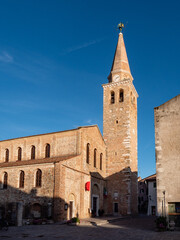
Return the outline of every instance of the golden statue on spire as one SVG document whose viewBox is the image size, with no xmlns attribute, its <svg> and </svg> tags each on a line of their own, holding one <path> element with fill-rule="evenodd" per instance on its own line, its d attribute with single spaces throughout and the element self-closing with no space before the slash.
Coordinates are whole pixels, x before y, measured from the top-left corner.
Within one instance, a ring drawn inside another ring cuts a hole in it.
<svg viewBox="0 0 180 240">
<path fill-rule="evenodd" d="M 120 22 L 117 27 L 118 28 L 119 28 L 121 34 L 123 27 L 124 29 L 124 24 L 121 22 Z"/>
</svg>

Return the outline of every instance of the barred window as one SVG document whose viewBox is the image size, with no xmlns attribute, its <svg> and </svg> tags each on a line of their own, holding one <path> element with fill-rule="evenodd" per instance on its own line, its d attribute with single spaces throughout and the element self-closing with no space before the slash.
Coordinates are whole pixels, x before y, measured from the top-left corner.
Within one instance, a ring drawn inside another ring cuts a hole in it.
<svg viewBox="0 0 180 240">
<path fill-rule="evenodd" d="M 101 152 L 100 157 L 100 170 L 102 170 L 102 164 L 103 154 Z"/>
<path fill-rule="evenodd" d="M 20 146 L 18 149 L 18 161 L 21 161 L 22 157 L 22 148 Z"/>
<path fill-rule="evenodd" d="M 96 167 L 96 161 L 97 149 L 94 149 L 94 167 Z"/>
<path fill-rule="evenodd" d="M 3 189 L 7 189 L 8 181 L 8 175 L 6 171 L 4 174 L 3 185 Z"/>
<path fill-rule="evenodd" d="M 32 146 L 31 149 L 31 159 L 35 159 L 35 146 Z"/>
<path fill-rule="evenodd" d="M 49 158 L 50 156 L 50 144 L 46 144 L 45 151 L 45 158 Z"/>
<path fill-rule="evenodd" d="M 6 149 L 5 152 L 5 162 L 8 162 L 9 160 L 9 149 Z"/>
<path fill-rule="evenodd" d="M 21 171 L 20 173 L 19 184 L 19 188 L 24 188 L 24 181 L 25 175 L 24 171 Z"/>
<path fill-rule="evenodd" d="M 89 165 L 90 153 L 90 145 L 91 144 L 87 143 L 86 156 L 86 161 Z"/>
<path fill-rule="evenodd" d="M 42 172 L 39 168 L 36 173 L 36 187 L 41 187 L 42 183 Z"/>
<path fill-rule="evenodd" d="M 111 104 L 114 104 L 115 102 L 115 94 L 113 90 L 111 93 Z"/>
<path fill-rule="evenodd" d="M 123 102 L 124 100 L 124 90 L 122 89 L 120 89 L 119 94 L 119 102 Z"/>
</svg>

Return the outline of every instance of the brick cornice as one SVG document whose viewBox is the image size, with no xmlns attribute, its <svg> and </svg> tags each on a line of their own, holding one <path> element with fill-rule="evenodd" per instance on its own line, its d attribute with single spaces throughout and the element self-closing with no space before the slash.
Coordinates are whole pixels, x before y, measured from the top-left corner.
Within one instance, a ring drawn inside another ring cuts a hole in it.
<svg viewBox="0 0 180 240">
<path fill-rule="evenodd" d="M 131 80 L 129 79 L 125 79 L 117 82 L 111 82 L 106 84 L 102 84 L 103 89 L 104 88 L 107 88 L 112 86 L 112 87 L 116 86 L 120 86 L 128 84 L 130 85 L 133 92 L 136 97 L 138 97 L 139 96 Z"/>
</svg>

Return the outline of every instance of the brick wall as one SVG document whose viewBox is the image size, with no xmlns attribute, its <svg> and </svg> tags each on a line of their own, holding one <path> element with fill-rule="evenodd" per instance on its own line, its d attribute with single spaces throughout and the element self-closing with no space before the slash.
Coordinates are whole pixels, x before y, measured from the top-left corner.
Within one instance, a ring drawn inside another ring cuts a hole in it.
<svg viewBox="0 0 180 240">
<path fill-rule="evenodd" d="M 116 83 L 112 83 L 103 85 L 104 91 L 103 131 L 104 139 L 107 146 L 107 173 L 109 186 L 108 189 L 108 211 L 109 213 L 113 212 L 113 204 L 118 202 L 119 206 L 118 213 L 124 214 L 137 213 L 137 94 L 130 80 L 125 80 Z M 119 94 L 121 88 L 124 92 L 124 101 L 122 102 L 119 101 Z M 111 105 L 111 92 L 114 91 L 115 95 L 115 103 Z"/>
<path fill-rule="evenodd" d="M 82 218 L 90 216 L 91 202 L 91 191 L 85 191 L 85 183 L 92 180 L 91 173 L 92 172 L 98 173 L 101 178 L 100 185 L 106 183 L 103 179 L 106 175 L 106 167 L 105 163 L 106 147 L 102 137 L 97 126 L 90 127 L 79 128 L 75 130 L 55 133 L 8 140 L 0 142 L 0 180 L 3 182 L 4 171 L 8 173 L 8 188 L 0 190 L 0 205 L 2 206 L 8 203 L 17 203 L 21 202 L 24 207 L 29 204 L 38 203 L 45 207 L 50 203 L 52 204 L 53 214 L 52 212 L 55 221 L 69 219 L 70 215 L 70 201 L 74 201 L 73 212 L 74 217 L 77 215 Z M 37 169 L 42 170 L 42 186 L 38 189 L 35 184 L 35 177 Z M 24 171 L 25 175 L 25 181 L 23 190 L 19 188 L 19 179 L 20 171 Z M 45 149 L 46 143 L 49 143 L 51 147 L 51 151 L 50 158 L 45 158 Z M 88 142 L 90 145 L 90 160 L 88 164 L 86 161 L 86 151 Z M 36 148 L 36 159 L 31 160 L 31 147 L 33 144 Z M 22 160 L 17 162 L 17 151 L 18 147 L 22 147 Z M 97 165 L 95 168 L 93 164 L 94 158 L 94 148 L 97 148 Z M 5 149 L 9 148 L 9 162 L 5 162 Z M 100 153 L 103 153 L 103 167 L 101 171 L 99 160 Z M 103 206 L 103 195 L 101 190 L 100 195 L 100 205 Z M 69 205 L 66 211 L 65 209 L 65 204 Z"/>
</svg>

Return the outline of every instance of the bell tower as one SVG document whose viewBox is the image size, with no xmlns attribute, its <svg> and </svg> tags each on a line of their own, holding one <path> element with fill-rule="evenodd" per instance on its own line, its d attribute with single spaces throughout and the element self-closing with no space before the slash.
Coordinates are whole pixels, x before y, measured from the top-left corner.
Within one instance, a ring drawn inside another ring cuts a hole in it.
<svg viewBox="0 0 180 240">
<path fill-rule="evenodd" d="M 138 95 L 133 84 L 133 78 L 130 69 L 125 46 L 122 31 L 123 24 L 119 24 L 120 31 L 117 45 L 112 65 L 111 71 L 108 77 L 108 83 L 103 85 L 103 89 L 104 93 L 103 98 L 103 134 L 107 149 L 107 188 L 108 192 L 107 203 L 107 212 L 110 213 L 126 215 L 127 214 L 133 214 L 137 213 L 137 99 Z"/>
</svg>

